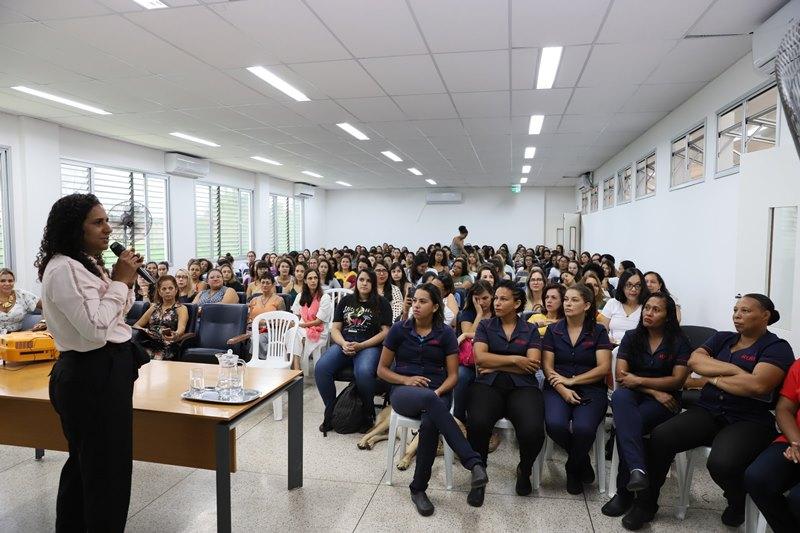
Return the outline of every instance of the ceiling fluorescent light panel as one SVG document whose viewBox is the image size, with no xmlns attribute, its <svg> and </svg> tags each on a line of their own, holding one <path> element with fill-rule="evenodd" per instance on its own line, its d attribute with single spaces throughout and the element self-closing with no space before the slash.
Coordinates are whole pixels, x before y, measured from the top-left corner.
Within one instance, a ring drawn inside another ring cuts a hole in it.
<svg viewBox="0 0 800 533">
<path fill-rule="evenodd" d="M 179 132 L 171 132 L 170 135 L 175 137 L 199 144 L 212 147 L 220 147 L 220 145 L 214 142 L 187 134 Z"/>
<path fill-rule="evenodd" d="M 412 167 L 407 169 L 409 172 L 415 175 L 419 176 L 423 175 L 421 171 L 420 171 L 414 167 Z"/>
<path fill-rule="evenodd" d="M 101 115 L 111 115 L 111 113 L 99 108 L 63 97 L 24 86 L 15 86 L 10 88 L 12 89 L 27 94 L 75 108 Z"/>
<path fill-rule="evenodd" d="M 540 134 L 542 129 L 544 117 L 543 115 L 533 115 L 530 117 L 529 128 L 529 135 L 536 135 Z"/>
<path fill-rule="evenodd" d="M 563 49 L 562 47 L 544 47 L 541 52 L 536 87 L 538 89 L 551 89 L 553 86 L 558 69 Z"/>
<path fill-rule="evenodd" d="M 302 172 L 302 173 L 312 177 L 319 178 L 323 178 L 323 176 L 315 172 L 305 170 L 300 172 Z"/>
<path fill-rule="evenodd" d="M 280 91 L 297 101 L 301 102 L 310 100 L 306 95 L 299 90 L 264 67 L 259 66 L 247 67 L 248 71 Z"/>
<path fill-rule="evenodd" d="M 343 122 L 336 125 L 352 136 L 359 140 L 369 140 L 369 137 L 359 130 L 347 122 Z"/>
</svg>

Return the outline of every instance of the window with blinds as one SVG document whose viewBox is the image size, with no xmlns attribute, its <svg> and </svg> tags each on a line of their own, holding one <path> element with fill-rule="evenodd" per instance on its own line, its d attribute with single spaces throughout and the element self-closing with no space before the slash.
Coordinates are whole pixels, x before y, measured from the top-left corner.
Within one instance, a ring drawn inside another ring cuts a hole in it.
<svg viewBox="0 0 800 533">
<path fill-rule="evenodd" d="M 8 154 L 7 150 L 0 149 L 0 267 L 5 268 L 13 268 L 10 251 L 10 241 L 9 237 L 10 231 L 10 226 L 8 223 L 8 199 L 7 195 L 8 189 L 8 179 L 7 168 Z"/>
<path fill-rule="evenodd" d="M 280 254 L 303 249 L 303 213 L 304 205 L 302 199 L 271 194 L 269 206 L 269 217 L 273 226 L 271 251 Z"/>
<path fill-rule="evenodd" d="M 61 167 L 62 195 L 77 193 L 90 193 L 95 194 L 108 212 L 117 205 L 133 201 L 145 205 L 153 218 L 149 235 L 131 244 L 149 261 L 169 260 L 169 242 L 167 218 L 168 204 L 167 177 L 134 171 L 89 165 L 62 160 Z M 109 264 L 115 262 L 113 253 L 108 249 L 102 258 Z"/>
<path fill-rule="evenodd" d="M 237 258 L 243 258 L 251 248 L 252 236 L 252 191 L 237 188 L 206 184 L 195 184 L 196 240 L 196 256 L 214 260 L 228 253 Z"/>
</svg>

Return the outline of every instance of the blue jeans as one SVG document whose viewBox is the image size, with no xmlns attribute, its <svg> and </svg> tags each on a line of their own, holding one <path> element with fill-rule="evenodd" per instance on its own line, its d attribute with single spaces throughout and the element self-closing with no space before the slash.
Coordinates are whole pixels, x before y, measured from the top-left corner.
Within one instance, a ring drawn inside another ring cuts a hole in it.
<svg viewBox="0 0 800 533">
<path fill-rule="evenodd" d="M 611 400 L 612 409 L 616 431 L 617 453 L 619 453 L 619 469 L 617 479 L 617 489 L 619 494 L 624 497 L 630 496 L 626 488 L 631 470 L 639 469 L 647 473 L 646 457 L 643 436 L 650 433 L 654 428 L 677 414 L 668 410 L 664 405 L 648 394 L 638 391 L 625 388 L 619 388 L 613 392 Z"/>
<path fill-rule="evenodd" d="M 468 394 L 470 385 L 474 382 L 476 374 L 474 366 L 469 366 L 459 365 L 458 370 L 458 382 L 453 390 L 454 416 L 459 419 L 462 423 L 466 424 L 466 411 L 468 403 Z"/>
<path fill-rule="evenodd" d="M 325 405 L 326 411 L 333 407 L 336 397 L 336 390 L 333 376 L 340 370 L 349 365 L 353 365 L 356 386 L 364 405 L 365 411 L 369 414 L 370 418 L 374 418 L 374 399 L 377 377 L 377 369 L 381 350 L 380 346 L 371 347 L 363 349 L 352 356 L 344 354 L 340 345 L 332 344 L 315 365 L 315 383 Z"/>
<path fill-rule="evenodd" d="M 553 441 L 568 453 L 568 459 L 566 463 L 566 470 L 571 473 L 579 474 L 589 461 L 589 452 L 595 439 L 598 426 L 604 419 L 608 404 L 607 391 L 605 387 L 588 385 L 572 387 L 581 398 L 590 398 L 592 402 L 585 405 L 576 405 L 568 404 L 555 389 L 546 383 L 543 393 L 544 399 L 545 420 L 547 433 Z M 598 443 L 600 447 L 606 443 Z"/>
<path fill-rule="evenodd" d="M 482 462 L 479 454 L 472 449 L 449 411 L 450 399 L 449 394 L 439 398 L 431 389 L 418 387 L 402 386 L 394 386 L 390 394 L 392 409 L 400 415 L 421 420 L 414 477 L 410 486 L 412 492 L 426 491 L 431 475 L 431 469 L 437 452 L 438 440 L 440 434 L 458 457 L 465 469 L 470 470 L 477 464 Z"/>
<path fill-rule="evenodd" d="M 789 445 L 785 443 L 773 443 L 763 451 L 755 461 L 747 468 L 744 478 L 745 488 L 775 533 L 788 533 L 800 531 L 800 466 L 784 458 L 783 453 Z M 787 490 L 788 494 L 784 495 Z"/>
</svg>

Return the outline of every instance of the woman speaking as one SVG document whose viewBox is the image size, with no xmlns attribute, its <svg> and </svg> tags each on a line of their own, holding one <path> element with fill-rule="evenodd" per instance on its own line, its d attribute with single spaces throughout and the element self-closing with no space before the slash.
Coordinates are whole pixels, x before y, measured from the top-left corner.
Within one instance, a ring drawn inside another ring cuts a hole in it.
<svg viewBox="0 0 800 533">
<path fill-rule="evenodd" d="M 132 464 L 132 393 L 140 362 L 130 341 L 132 331 L 123 318 L 133 299 L 132 288 L 142 261 L 139 255 L 127 250 L 122 252 L 109 277 L 103 266 L 101 253 L 108 248 L 111 231 L 106 212 L 96 197 L 89 194 L 72 194 L 57 201 L 51 208 L 35 265 L 42 285 L 43 310 L 61 356 L 54 366 L 50 378 L 50 399 L 59 416 L 69 449 L 69 456 L 62 470 L 57 499 L 56 531 L 94 531 L 123 532 L 130 499 Z"/>
</svg>

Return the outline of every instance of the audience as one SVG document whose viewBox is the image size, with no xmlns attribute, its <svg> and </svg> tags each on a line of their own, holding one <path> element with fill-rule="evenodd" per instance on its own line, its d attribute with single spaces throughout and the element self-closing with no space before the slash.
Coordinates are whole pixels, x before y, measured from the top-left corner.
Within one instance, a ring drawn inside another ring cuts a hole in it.
<svg viewBox="0 0 800 533">
<path fill-rule="evenodd" d="M 239 302 L 238 294 L 232 288 L 224 286 L 222 272 L 216 268 L 211 268 L 207 274 L 207 278 L 208 288 L 198 293 L 192 303 L 200 305 L 217 303 L 230 304 L 234 304 Z"/>
<path fill-rule="evenodd" d="M 260 289 L 260 284 L 259 282 L 264 273 L 271 272 L 267 262 L 268 261 L 259 260 L 254 262 L 254 263 L 250 268 L 251 283 L 249 283 L 245 292 L 247 301 L 249 301 L 254 295 L 259 293 Z"/>
<path fill-rule="evenodd" d="M 389 270 L 383 263 L 377 263 L 374 271 L 376 275 L 377 285 L 377 290 L 378 294 L 384 297 L 390 304 L 392 312 L 392 321 L 393 323 L 400 319 L 403 311 L 403 297 L 400 288 L 393 284 L 389 280 Z"/>
<path fill-rule="evenodd" d="M 392 385 L 390 396 L 392 407 L 399 415 L 421 419 L 414 476 L 410 486 L 412 501 L 421 515 L 430 516 L 435 509 L 426 494 L 440 434 L 456 454 L 464 468 L 472 472 L 471 486 L 473 490 L 482 489 L 488 482 L 485 466 L 485 459 L 470 446 L 449 411 L 452 391 L 458 381 L 458 347 L 453 329 L 444 324 L 443 303 L 437 288 L 430 284 L 422 284 L 416 288 L 413 299 L 413 318 L 393 325 L 384 341 L 377 373 L 379 378 Z"/>
<path fill-rule="evenodd" d="M 275 277 L 276 287 L 280 288 L 280 292 L 289 295 L 294 288 L 295 280 L 292 274 L 294 266 L 292 261 L 287 258 L 278 259 L 277 268 L 278 273 Z"/>
<path fill-rule="evenodd" d="M 529 495 L 532 490 L 530 478 L 534 462 L 544 442 L 543 406 L 542 393 L 534 375 L 541 365 L 540 337 L 536 329 L 517 315 L 524 307 L 525 293 L 509 281 L 499 281 L 495 292 L 494 305 L 495 316 L 481 321 L 474 335 L 474 355 L 478 370 L 475 381 L 469 389 L 467 433 L 472 448 L 479 453 L 486 465 L 490 440 L 495 424 L 502 418 L 507 418 L 514 427 L 519 447 L 520 460 L 516 472 L 516 494 Z M 472 487 L 468 495 L 468 504 L 478 507 L 483 504 L 485 493 L 484 487 Z"/>
<path fill-rule="evenodd" d="M 339 281 L 334 277 L 334 273 L 329 260 L 322 258 L 318 259 L 318 271 L 320 279 L 320 284 L 323 290 L 333 289 L 337 289 L 341 288 Z"/>
<path fill-rule="evenodd" d="M 292 355 L 293 368 L 300 368 L 300 361 L 306 358 L 327 340 L 327 325 L 333 315 L 333 302 L 330 296 L 325 295 L 321 286 L 318 270 L 307 270 L 305 275 L 301 293 L 295 298 L 291 311 L 301 319 L 296 332 L 293 347 L 287 342 L 287 348 Z M 287 340 L 290 335 L 287 331 Z"/>
<path fill-rule="evenodd" d="M 208 287 L 207 284 L 201 280 L 202 268 L 200 261 L 193 260 L 188 264 L 189 279 L 193 294 L 194 293 L 198 293 Z"/>
<path fill-rule="evenodd" d="M 526 299 L 525 310 L 537 314 L 542 314 L 544 307 L 544 302 L 543 298 L 546 278 L 544 271 L 538 267 L 532 267 L 529 272 L 526 283 Z"/>
<path fill-rule="evenodd" d="M 460 257 L 454 260 L 450 271 L 453 281 L 455 289 L 461 289 L 468 290 L 472 285 L 473 281 L 472 277 L 468 272 L 466 260 Z"/>
<path fill-rule="evenodd" d="M 662 277 L 658 272 L 653 271 L 649 271 L 643 275 L 647 290 L 651 293 L 659 292 L 666 295 L 670 296 L 676 304 L 678 320 L 680 323 L 681 317 L 681 310 L 677 299 L 667 288 Z"/>
<path fill-rule="evenodd" d="M 345 296 L 339 303 L 335 310 L 330 336 L 333 343 L 315 365 L 315 381 L 325 406 L 324 418 L 320 428 L 320 432 L 327 433 L 331 428 L 332 411 L 336 395 L 334 376 L 340 370 L 348 366 L 353 366 L 356 386 L 364 406 L 364 415 L 369 428 L 374 420 L 374 395 L 376 383 L 376 374 L 380 353 L 379 346 L 383 341 L 392 323 L 392 312 L 389 302 L 377 293 L 377 281 L 375 273 L 369 269 L 358 273 L 355 292 Z"/>
<path fill-rule="evenodd" d="M 169 274 L 169 270 L 170 266 L 168 262 L 166 261 L 160 261 L 157 265 L 157 275 L 159 278 L 162 276 Z"/>
<path fill-rule="evenodd" d="M 567 491 L 571 494 L 583 493 L 583 484 L 593 483 L 595 476 L 589 456 L 599 424 L 603 422 L 607 408 L 608 399 L 605 378 L 611 368 L 611 345 L 605 328 L 596 322 L 596 312 L 593 291 L 584 285 L 577 285 L 566 290 L 563 306 L 565 318 L 547 328 L 542 342 L 543 366 L 546 379 L 543 392 L 547 434 L 569 455 L 565 466 Z"/>
<path fill-rule="evenodd" d="M 223 278 L 223 282 L 226 287 L 230 287 L 236 292 L 244 292 L 245 290 L 243 285 L 236 277 L 232 267 L 228 262 L 222 264 L 219 268 L 222 274 Z"/>
<path fill-rule="evenodd" d="M 788 343 L 767 330 L 767 326 L 778 321 L 779 315 L 770 299 L 762 294 L 746 294 L 735 304 L 733 312 L 734 332 L 718 332 L 692 353 L 688 363 L 691 370 L 711 379 L 703 388 L 698 404 L 656 427 L 651 433 L 650 446 L 652 456 L 648 462 L 649 490 L 641 491 L 622 523 L 628 529 L 637 530 L 656 516 L 659 493 L 675 454 L 701 446 L 712 446 L 707 466 L 713 480 L 723 489 L 728 504 L 721 517 L 722 523 L 733 528 L 743 524 L 745 503 L 744 472 L 775 437 L 775 420 L 771 410 L 771 402 L 786 373 L 795 361 L 793 351 Z"/>
<path fill-rule="evenodd" d="M 153 305 L 148 308 L 133 327 L 140 330 L 142 334 L 138 336 L 139 343 L 152 358 L 157 360 L 174 359 L 178 354 L 178 346 L 176 342 L 186 331 L 189 316 L 188 309 L 176 298 L 178 293 L 178 284 L 176 278 L 170 275 L 165 275 L 158 278 Z"/>
<path fill-rule="evenodd" d="M 176 271 L 175 277 L 177 289 L 176 299 L 181 303 L 191 303 L 194 299 L 197 293 L 193 290 L 193 286 L 190 282 L 190 273 L 185 269 L 181 268 Z"/>
<path fill-rule="evenodd" d="M 341 286 L 342 288 L 353 289 L 356 281 L 356 273 L 351 270 L 351 260 L 350 256 L 342 256 L 339 262 L 339 269 L 335 272 L 334 276 Z"/>
<path fill-rule="evenodd" d="M 401 264 L 397 262 L 391 263 L 390 272 L 390 282 L 399 289 L 402 297 L 405 298 L 409 295 L 409 290 L 412 285 L 408 278 L 406 276 Z"/>
<path fill-rule="evenodd" d="M 42 307 L 41 300 L 34 294 L 25 290 L 15 288 L 15 275 L 10 269 L 2 268 L 0 272 L 0 332 L 5 333 L 20 331 L 24 317 L 27 313 L 31 313 Z M 45 323 L 41 322 L 33 329 L 36 331 L 45 329 Z"/>
<path fill-rule="evenodd" d="M 614 298 L 609 300 L 603 308 L 597 320 L 608 329 L 610 339 L 615 344 L 619 344 L 626 331 L 633 329 L 639 324 L 642 305 L 648 292 L 641 274 L 638 270 L 632 269 L 623 272 L 619 278 L 619 282 L 614 294 Z"/>
<path fill-rule="evenodd" d="M 602 513 L 608 516 L 622 516 L 629 510 L 633 502 L 633 493 L 647 489 L 649 484 L 644 438 L 657 426 L 680 412 L 680 390 L 689 373 L 687 365 L 691 350 L 688 340 L 682 332 L 677 317 L 675 304 L 670 296 L 655 291 L 646 299 L 638 326 L 624 335 L 617 354 L 615 379 L 619 386 L 614 392 L 611 399 L 619 458 L 619 468 L 617 478 L 617 494 L 601 508 Z"/>
<path fill-rule="evenodd" d="M 539 313 L 535 313 L 529 317 L 528 322 L 535 325 L 538 329 L 540 336 L 543 337 L 549 325 L 559 321 L 564 318 L 564 312 L 562 306 L 566 290 L 563 285 L 550 283 L 544 290 L 544 309 Z"/>
</svg>

